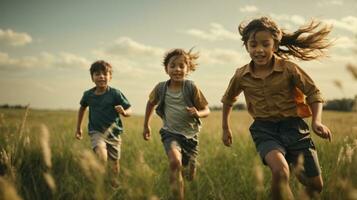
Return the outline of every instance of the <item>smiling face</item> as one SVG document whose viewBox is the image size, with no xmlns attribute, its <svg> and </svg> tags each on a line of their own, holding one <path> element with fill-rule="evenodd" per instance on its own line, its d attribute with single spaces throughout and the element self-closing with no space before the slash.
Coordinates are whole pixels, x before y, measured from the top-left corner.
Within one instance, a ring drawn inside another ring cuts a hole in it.
<svg viewBox="0 0 357 200">
<path fill-rule="evenodd" d="M 168 64 L 165 68 L 165 69 L 171 80 L 175 82 L 179 82 L 183 81 L 188 73 L 188 67 L 187 65 L 185 56 L 181 55 L 177 55 L 179 56 L 174 56 L 169 60 Z"/>
<path fill-rule="evenodd" d="M 254 66 L 259 67 L 268 67 L 271 63 L 272 58 L 276 49 L 276 45 L 275 44 L 272 36 L 270 32 L 268 31 L 260 31 L 250 34 L 249 38 L 247 42 L 246 48 L 250 56 L 254 63 Z"/>
<path fill-rule="evenodd" d="M 111 74 L 108 70 L 107 72 L 103 71 L 95 71 L 92 75 L 92 80 L 95 84 L 97 89 L 102 90 L 103 90 L 107 89 L 109 81 L 111 80 Z"/>
</svg>

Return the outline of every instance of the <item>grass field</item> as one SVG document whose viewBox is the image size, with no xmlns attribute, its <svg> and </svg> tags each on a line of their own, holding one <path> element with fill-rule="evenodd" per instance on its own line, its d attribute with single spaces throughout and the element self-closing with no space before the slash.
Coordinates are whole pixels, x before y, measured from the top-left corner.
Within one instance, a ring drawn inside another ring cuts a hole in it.
<svg viewBox="0 0 357 200">
<path fill-rule="evenodd" d="M 74 133 L 77 113 L 73 111 L 55 111 L 2 109 L 0 115 L 0 199 L 165 199 L 169 199 L 168 164 L 167 159 L 162 146 L 158 132 L 162 122 L 155 116 L 152 122 L 153 138 L 147 143 L 142 138 L 143 116 L 134 116 L 124 119 L 125 132 L 122 136 L 123 141 L 121 162 L 120 185 L 119 189 L 111 189 L 105 167 L 97 161 L 90 148 L 89 138 L 86 134 L 83 141 L 74 140 Z M 234 142 L 231 148 L 225 147 L 221 141 L 221 120 L 220 113 L 213 113 L 207 118 L 203 120 L 203 128 L 200 134 L 200 146 L 198 174 L 195 181 L 185 184 L 186 199 L 267 199 L 270 188 L 270 172 L 260 161 L 249 133 L 248 128 L 252 121 L 246 112 L 233 112 L 231 120 L 233 131 Z M 329 126 L 335 136 L 331 143 L 312 135 L 317 148 L 324 179 L 324 189 L 322 193 L 322 199 L 357 199 L 357 113 L 324 112 L 323 119 L 324 123 Z M 294 176 L 290 180 L 294 194 L 299 199 L 304 199 L 302 193 L 303 189 Z"/>
</svg>

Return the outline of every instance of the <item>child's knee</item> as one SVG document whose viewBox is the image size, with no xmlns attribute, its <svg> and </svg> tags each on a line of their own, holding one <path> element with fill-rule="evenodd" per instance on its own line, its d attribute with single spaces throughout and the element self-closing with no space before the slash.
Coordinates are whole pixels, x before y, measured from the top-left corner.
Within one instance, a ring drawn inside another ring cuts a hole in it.
<svg viewBox="0 0 357 200">
<path fill-rule="evenodd" d="M 278 167 L 271 169 L 272 174 L 273 178 L 281 180 L 288 180 L 290 175 L 289 167 L 287 166 L 280 166 L 282 167 Z"/>
<path fill-rule="evenodd" d="M 181 169 L 182 165 L 181 160 L 175 157 L 176 158 L 171 158 L 169 162 L 170 168 L 172 170 L 176 170 Z"/>
<path fill-rule="evenodd" d="M 97 156 L 102 160 L 106 161 L 107 159 L 107 151 L 105 147 L 103 146 L 97 145 L 99 146 L 96 146 L 94 150 Z"/>
<path fill-rule="evenodd" d="M 321 193 L 321 192 L 323 188 L 323 181 L 321 177 L 322 176 L 320 176 L 312 178 L 309 180 L 310 184 L 309 182 L 310 189 L 311 189 L 315 192 Z"/>
</svg>

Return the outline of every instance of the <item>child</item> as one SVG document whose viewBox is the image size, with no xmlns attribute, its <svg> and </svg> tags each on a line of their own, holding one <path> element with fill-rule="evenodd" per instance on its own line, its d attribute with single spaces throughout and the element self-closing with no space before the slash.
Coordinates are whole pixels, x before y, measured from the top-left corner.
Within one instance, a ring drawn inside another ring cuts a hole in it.
<svg viewBox="0 0 357 200">
<path fill-rule="evenodd" d="M 181 49 L 173 49 L 166 54 L 163 62 L 166 72 L 170 78 L 168 81 L 161 82 L 154 88 L 149 97 L 146 108 L 143 134 L 144 140 L 149 140 L 151 134 L 150 121 L 154 107 L 157 105 L 156 111 L 163 121 L 163 126 L 160 131 L 161 138 L 168 157 L 170 170 L 170 182 L 174 196 L 182 200 L 184 196 L 182 173 L 182 166 L 187 167 L 189 164 L 188 180 L 193 180 L 196 169 L 195 163 L 198 150 L 198 134 L 201 123 L 198 118 L 207 117 L 210 112 L 206 99 L 196 85 L 191 81 L 185 79 L 190 71 L 194 71 L 197 65 L 194 61 L 198 58 L 198 55 L 191 53 L 191 49 L 188 53 Z"/>
<path fill-rule="evenodd" d="M 323 100 L 319 90 L 309 76 L 299 67 L 287 59 L 291 56 L 303 60 L 313 60 L 323 55 L 323 50 L 327 48 L 329 44 L 326 38 L 330 31 L 329 27 L 318 28 L 320 23 L 311 22 L 308 26 L 299 29 L 290 35 L 280 30 L 274 21 L 266 17 L 262 17 L 253 20 L 246 25 L 240 23 L 239 30 L 245 46 L 252 60 L 249 64 L 237 69 L 222 99 L 223 107 L 222 123 L 223 133 L 222 141 L 229 147 L 232 143 L 232 133 L 228 122 L 233 103 L 237 100 L 237 96 L 243 91 L 246 101 L 248 111 L 255 120 L 250 127 L 251 136 L 264 163 L 270 167 L 272 175 L 272 199 L 293 198 L 288 182 L 290 174 L 289 164 L 297 165 L 299 155 L 303 155 L 304 161 L 303 165 L 304 169 L 297 176 L 300 182 L 305 185 L 308 195 L 312 196 L 321 192 L 323 185 L 320 168 L 314 144 L 309 134 L 309 127 L 302 118 L 309 116 L 309 110 L 304 109 L 305 102 L 301 102 L 301 91 L 305 94 L 312 113 L 312 129 L 320 137 L 331 140 L 331 133 L 328 127 L 322 124 L 321 120 L 322 104 Z"/>
<path fill-rule="evenodd" d="M 113 174 L 111 182 L 113 187 L 118 187 L 117 179 L 116 179 L 119 172 L 119 164 L 121 140 L 120 135 L 123 131 L 122 121 L 119 114 L 125 117 L 130 116 L 131 112 L 130 104 L 122 92 L 109 86 L 108 84 L 112 78 L 112 66 L 104 61 L 100 60 L 93 63 L 90 68 L 90 72 L 92 80 L 96 86 L 86 91 L 85 91 L 80 102 L 80 108 L 78 114 L 77 128 L 75 137 L 80 140 L 82 139 L 82 128 L 81 128 L 83 117 L 87 107 L 89 107 L 89 116 L 88 131 L 93 149 L 100 159 L 106 163 L 108 159 L 111 161 L 111 169 Z"/>
</svg>

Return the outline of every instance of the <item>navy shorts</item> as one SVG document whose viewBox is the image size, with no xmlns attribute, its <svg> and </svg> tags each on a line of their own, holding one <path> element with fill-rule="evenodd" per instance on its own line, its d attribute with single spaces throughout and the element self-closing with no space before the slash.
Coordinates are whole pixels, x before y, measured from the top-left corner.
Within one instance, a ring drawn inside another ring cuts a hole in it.
<svg viewBox="0 0 357 200">
<path fill-rule="evenodd" d="M 294 165 L 298 162 L 299 155 L 303 155 L 304 161 L 304 172 L 307 177 L 314 177 L 320 175 L 321 171 L 315 146 L 311 138 L 309 128 L 305 121 L 301 118 L 297 117 L 292 117 L 276 122 L 261 120 L 255 120 L 249 129 L 257 150 L 258 151 L 263 162 L 266 165 L 264 158 L 270 151 L 275 150 L 279 150 L 285 157 L 288 163 Z"/>
<path fill-rule="evenodd" d="M 186 138 L 185 136 L 178 134 L 172 133 L 164 129 L 160 130 L 161 139 L 163 143 L 166 153 L 167 153 L 173 148 L 178 150 L 182 155 L 182 166 L 187 166 L 190 162 L 190 164 L 194 165 L 196 164 L 196 160 L 198 153 L 198 138 L 196 134 L 193 138 Z"/>
</svg>

